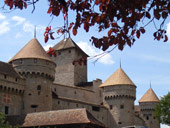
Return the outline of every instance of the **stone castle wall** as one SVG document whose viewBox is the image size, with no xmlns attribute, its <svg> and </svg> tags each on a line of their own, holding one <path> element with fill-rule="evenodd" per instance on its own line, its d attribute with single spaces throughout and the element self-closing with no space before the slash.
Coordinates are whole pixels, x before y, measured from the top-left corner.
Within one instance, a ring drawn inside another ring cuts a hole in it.
<svg viewBox="0 0 170 128">
<path fill-rule="evenodd" d="M 22 114 L 23 106 L 23 102 L 22 97 L 24 92 L 25 86 L 25 80 L 21 78 L 15 77 L 0 73 L 0 111 L 3 112 L 8 115 L 17 115 Z"/>
<path fill-rule="evenodd" d="M 51 57 L 54 62 L 55 62 L 57 66 L 56 67 L 55 79 L 54 83 L 65 85 L 73 86 L 79 84 L 81 82 L 87 82 L 87 65 L 80 65 L 76 63 L 77 64 L 73 65 L 73 61 L 80 59 L 83 56 L 75 49 L 67 49 L 65 50 L 57 51 L 57 57 Z"/>
</svg>

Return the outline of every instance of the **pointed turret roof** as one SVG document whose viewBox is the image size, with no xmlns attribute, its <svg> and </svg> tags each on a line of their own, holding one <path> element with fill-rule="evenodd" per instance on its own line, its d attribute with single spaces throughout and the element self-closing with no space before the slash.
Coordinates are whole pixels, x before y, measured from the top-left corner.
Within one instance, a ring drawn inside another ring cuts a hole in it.
<svg viewBox="0 0 170 128">
<path fill-rule="evenodd" d="M 151 87 L 149 90 L 148 88 L 148 90 L 142 97 L 138 102 L 140 103 L 143 102 L 159 102 L 159 99 Z"/>
<path fill-rule="evenodd" d="M 116 70 L 104 83 L 99 86 L 102 87 L 109 86 L 118 85 L 130 85 L 135 86 L 135 85 L 128 76 L 123 70 L 124 69 L 120 68 Z"/>
<path fill-rule="evenodd" d="M 13 58 L 8 62 L 10 62 L 14 60 L 20 59 L 31 58 L 35 58 L 42 59 L 50 61 L 52 61 L 51 59 L 45 51 L 44 49 L 36 38 L 34 38 L 26 44 Z"/>
<path fill-rule="evenodd" d="M 77 48 L 79 50 L 88 57 L 88 56 L 75 42 L 70 38 L 66 38 L 68 39 L 64 39 L 62 40 L 54 46 L 53 47 L 54 50 L 62 50 L 72 48 Z"/>
</svg>

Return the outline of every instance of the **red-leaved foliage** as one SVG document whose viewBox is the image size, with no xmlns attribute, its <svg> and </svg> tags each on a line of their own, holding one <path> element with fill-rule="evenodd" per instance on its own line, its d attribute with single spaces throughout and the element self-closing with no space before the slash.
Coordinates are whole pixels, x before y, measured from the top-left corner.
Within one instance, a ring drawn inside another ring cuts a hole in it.
<svg viewBox="0 0 170 128">
<path fill-rule="evenodd" d="M 77 35 L 78 29 L 82 26 L 87 33 L 93 25 L 98 27 L 98 32 L 107 31 L 107 34 L 100 38 L 96 37 L 92 35 L 91 40 L 95 47 L 102 49 L 104 51 L 113 45 L 117 45 L 120 50 L 123 50 L 124 46 L 127 45 L 131 47 L 135 41 L 141 37 L 146 31 L 146 26 L 150 24 L 150 23 L 154 23 L 155 20 L 159 20 L 160 24 L 155 27 L 155 31 L 153 35 L 155 40 L 159 40 L 163 39 L 165 43 L 168 39 L 166 32 L 163 27 L 166 20 L 170 13 L 170 0 L 48 0 L 49 4 L 49 9 L 45 10 L 49 14 L 57 17 L 63 12 L 63 17 L 65 21 L 69 19 L 67 18 L 68 14 L 68 11 L 71 10 L 75 11 L 76 13 L 75 21 L 71 23 L 67 27 L 58 30 L 57 33 L 62 33 L 69 32 L 71 28 L 73 35 Z M 27 8 L 28 4 L 32 3 L 34 5 L 41 0 L 4 0 L 5 5 L 9 6 L 10 9 L 18 8 L 22 10 L 23 8 Z M 50 27 L 47 27 L 45 32 L 44 37 L 45 42 L 47 42 L 49 38 L 54 39 L 52 31 Z M 146 24 L 140 24 L 141 22 Z"/>
</svg>

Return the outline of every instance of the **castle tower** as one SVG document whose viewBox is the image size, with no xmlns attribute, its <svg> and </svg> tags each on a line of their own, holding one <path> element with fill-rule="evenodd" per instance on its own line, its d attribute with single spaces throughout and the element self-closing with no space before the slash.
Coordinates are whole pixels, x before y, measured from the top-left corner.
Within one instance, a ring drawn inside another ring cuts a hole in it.
<svg viewBox="0 0 170 128">
<path fill-rule="evenodd" d="M 114 72 L 100 87 L 103 88 L 103 102 L 105 106 L 109 109 L 113 119 L 115 122 L 115 124 L 112 123 L 110 127 L 119 128 L 125 126 L 130 126 L 134 125 L 134 102 L 136 98 L 136 88 L 135 84 L 134 84 L 123 70 L 124 69 L 120 68 Z"/>
<path fill-rule="evenodd" d="M 71 38 L 66 38 L 68 39 L 64 39 L 55 45 L 53 48 L 56 52 L 57 56 L 55 57 L 51 56 L 52 60 L 56 63 L 56 70 L 55 79 L 54 83 L 65 85 L 74 86 L 79 85 L 79 84 L 87 82 L 87 62 L 79 64 L 80 63 L 76 60 L 81 60 L 79 59 L 84 58 L 84 60 L 87 60 L 88 55 L 83 51 L 81 49 Z M 74 65 L 73 63 L 74 61 Z"/>
<path fill-rule="evenodd" d="M 140 115 L 143 119 L 145 122 L 147 126 L 147 128 L 160 128 L 160 124 L 154 115 L 154 111 L 156 106 L 159 102 L 159 100 L 155 93 L 152 89 L 151 87 L 149 90 L 148 88 L 148 90 L 139 101 L 139 105 L 141 110 L 140 111 Z"/>
<path fill-rule="evenodd" d="M 25 93 L 24 91 L 23 102 L 23 107 L 22 105 L 23 110 L 23 114 L 24 114 L 37 111 L 42 111 L 51 110 L 52 108 L 52 100 L 51 87 L 54 79 L 55 71 L 55 64 L 46 53 L 45 51 L 36 38 L 34 38 L 23 47 L 9 62 L 13 65 L 14 69 L 26 80 Z"/>
</svg>

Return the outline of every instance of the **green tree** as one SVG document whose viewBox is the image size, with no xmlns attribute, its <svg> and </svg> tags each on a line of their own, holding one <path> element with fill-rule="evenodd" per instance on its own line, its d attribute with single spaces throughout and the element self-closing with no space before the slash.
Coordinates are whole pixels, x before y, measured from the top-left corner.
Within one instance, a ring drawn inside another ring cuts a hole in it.
<svg viewBox="0 0 170 128">
<path fill-rule="evenodd" d="M 8 122 L 5 121 L 5 114 L 1 112 L 0 113 L 0 128 L 12 128 L 12 126 L 10 126 Z"/>
<path fill-rule="evenodd" d="M 158 119 L 160 122 L 160 123 L 169 125 L 170 127 L 170 91 L 169 93 L 161 98 L 160 102 L 156 107 L 155 111 L 155 115 Z"/>
</svg>

